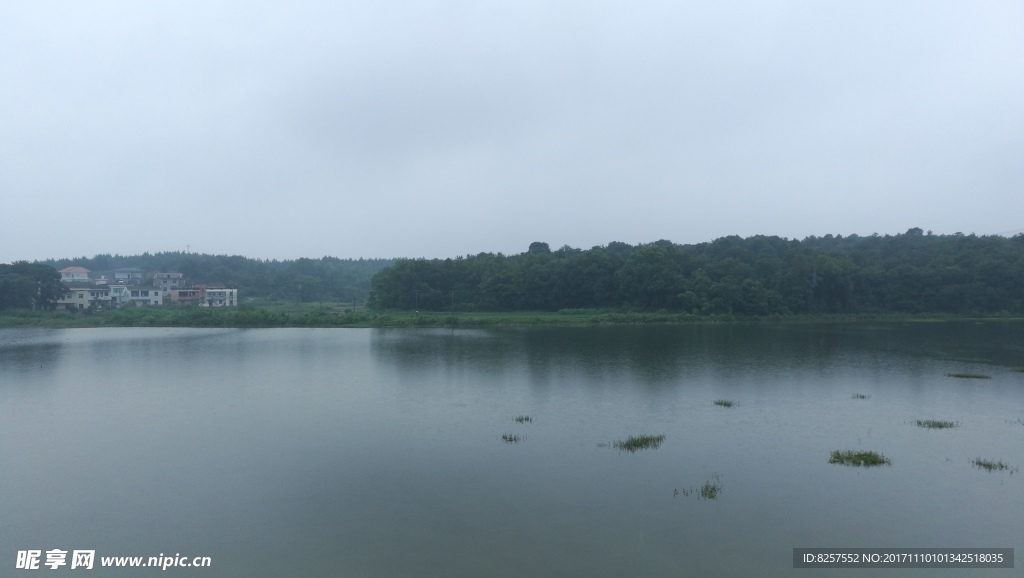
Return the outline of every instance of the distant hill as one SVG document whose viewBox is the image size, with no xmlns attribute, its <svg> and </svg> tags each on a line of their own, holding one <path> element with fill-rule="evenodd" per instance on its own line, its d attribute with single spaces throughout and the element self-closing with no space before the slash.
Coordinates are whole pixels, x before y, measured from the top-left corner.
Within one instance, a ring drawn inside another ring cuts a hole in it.
<svg viewBox="0 0 1024 578">
<path fill-rule="evenodd" d="M 348 301 L 354 299 L 364 301 L 369 293 L 371 279 L 375 273 L 394 263 L 395 259 L 341 259 L 330 257 L 315 259 L 302 258 L 282 261 L 253 259 L 240 256 L 212 255 L 177 252 L 160 253 L 125 256 L 108 254 L 85 257 L 43 261 L 59 270 L 69 266 L 80 266 L 93 271 L 110 271 L 121 268 L 138 268 L 145 272 L 182 272 L 189 283 L 221 283 L 239 290 L 239 297 L 267 297 L 286 300 L 325 300 Z"/>
<path fill-rule="evenodd" d="M 808 237 L 799 241 L 772 236 L 726 237 L 704 243 L 683 246 L 666 240 L 637 245 L 615 242 L 585 250 L 565 247 L 552 251 L 544 242 L 533 243 L 526 252 L 512 256 L 486 253 L 452 259 L 400 260 L 373 276 L 371 306 L 382 309 L 493 311 L 585 309 L 590 308 L 751 315 L 891 313 L 943 313 L 961 315 L 1024 314 L 1024 236 L 931 235 L 916 227 L 898 235 Z"/>
</svg>

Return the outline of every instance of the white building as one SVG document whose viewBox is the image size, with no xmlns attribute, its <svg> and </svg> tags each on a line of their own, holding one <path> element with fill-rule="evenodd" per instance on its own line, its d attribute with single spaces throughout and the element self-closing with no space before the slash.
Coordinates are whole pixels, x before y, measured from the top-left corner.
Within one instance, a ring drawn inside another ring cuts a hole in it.
<svg viewBox="0 0 1024 578">
<path fill-rule="evenodd" d="M 88 282 L 90 278 L 89 276 L 90 272 L 89 270 L 82 267 L 72 266 L 60 270 L 61 278 L 61 282 L 74 283 L 79 283 Z"/>
<path fill-rule="evenodd" d="M 109 288 L 111 295 L 111 305 L 115 307 L 119 306 L 120 304 L 129 302 L 130 298 L 130 289 L 123 285 L 111 285 Z"/>
<path fill-rule="evenodd" d="M 128 290 L 128 301 L 140 306 L 143 305 L 162 305 L 164 292 L 158 288 L 152 288 L 144 286 L 133 286 L 125 288 Z"/>
<path fill-rule="evenodd" d="M 116 307 L 117 303 L 114 299 L 109 288 L 93 286 L 74 286 L 66 288 L 64 297 L 57 301 L 58 308 L 69 309 L 86 309 L 91 307 L 98 309 L 110 308 L 112 306 Z"/>
<path fill-rule="evenodd" d="M 201 305 L 211 307 L 238 306 L 237 289 L 221 288 L 207 288 L 205 292 L 205 297 Z"/>
</svg>

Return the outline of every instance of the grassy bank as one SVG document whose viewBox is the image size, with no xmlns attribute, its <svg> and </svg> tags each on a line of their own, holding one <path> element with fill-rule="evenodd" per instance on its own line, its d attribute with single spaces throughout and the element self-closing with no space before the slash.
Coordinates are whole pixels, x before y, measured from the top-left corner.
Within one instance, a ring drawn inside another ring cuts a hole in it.
<svg viewBox="0 0 1024 578">
<path fill-rule="evenodd" d="M 927 322 L 962 321 L 966 318 L 931 315 L 908 316 L 864 315 L 851 316 L 841 315 L 748 317 L 729 315 L 712 315 L 704 316 L 682 313 L 591 310 L 565 310 L 557 312 L 457 312 L 429 312 L 352 310 L 352 303 L 295 303 L 259 301 L 234 308 L 206 308 L 171 306 L 147 307 L 127 307 L 116 310 L 96 312 L 55 312 L 20 310 L 0 312 L 0 327 L 36 327 L 59 328 L 90 327 L 453 327 L 524 326 L 567 326 L 645 324 L 724 323 L 814 323 L 882 321 L 889 322 Z"/>
</svg>

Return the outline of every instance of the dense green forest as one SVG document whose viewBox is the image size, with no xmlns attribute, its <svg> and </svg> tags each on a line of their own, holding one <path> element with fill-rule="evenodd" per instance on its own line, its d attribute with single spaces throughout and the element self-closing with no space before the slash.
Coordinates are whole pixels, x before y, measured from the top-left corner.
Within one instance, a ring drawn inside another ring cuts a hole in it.
<svg viewBox="0 0 1024 578">
<path fill-rule="evenodd" d="M 532 243 L 527 252 L 518 255 L 484 254 L 440 260 L 399 260 L 373 277 L 370 306 L 383 310 L 552 311 L 571 309 L 605 309 L 682 312 L 702 315 L 873 314 L 945 313 L 959 315 L 1021 314 L 1024 310 L 1024 236 L 934 235 L 915 228 L 898 235 L 808 237 L 802 240 L 763 236 L 744 238 L 732 236 L 694 245 L 679 245 L 665 240 L 637 245 L 615 242 L 585 250 L 566 247 L 553 251 L 544 243 Z"/>
<path fill-rule="evenodd" d="M 0 310 L 7 309 L 39 309 L 46 310 L 53 309 L 59 299 L 63 296 L 64 292 L 60 279 L 60 274 L 52 267 L 42 264 L 21 261 L 10 264 L 0 264 Z"/>
<path fill-rule="evenodd" d="M 253 259 L 240 256 L 212 255 L 177 252 L 164 252 L 129 256 L 103 254 L 90 258 L 86 257 L 45 261 L 58 270 L 70 266 L 81 266 L 93 271 L 109 271 L 119 268 L 138 268 L 144 271 L 175 272 L 183 273 L 188 283 L 221 283 L 239 290 L 240 298 L 259 297 L 281 300 L 306 302 L 320 300 L 365 302 L 370 290 L 370 281 L 374 274 L 393 263 L 394 259 L 341 259 L 330 257 L 315 259 L 304 258 L 282 261 Z"/>
</svg>

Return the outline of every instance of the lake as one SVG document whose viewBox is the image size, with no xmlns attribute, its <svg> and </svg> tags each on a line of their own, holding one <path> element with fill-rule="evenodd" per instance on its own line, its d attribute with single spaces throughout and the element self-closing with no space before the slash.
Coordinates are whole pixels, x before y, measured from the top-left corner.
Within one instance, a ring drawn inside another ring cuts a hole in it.
<svg viewBox="0 0 1024 578">
<path fill-rule="evenodd" d="M 36 575 L 15 569 L 18 551 L 42 550 L 41 574 L 48 550 L 96 550 L 94 576 L 151 575 L 159 569 L 99 568 L 101 556 L 210 557 L 210 568 L 167 568 L 168 574 L 204 576 L 790 576 L 935 575 L 936 570 L 794 570 L 793 547 L 994 548 L 1024 548 L 1024 375 L 1024 323 L 976 323 L 712 325 L 465 329 L 5 329 L 0 332 L 0 563 L 4 575 Z M 879 451 L 892 465 L 865 468 L 828 463 L 833 450 Z M 664 436 L 660 446 L 629 452 L 616 444 L 639 435 Z M 958 569 L 943 575 L 1010 576 L 1014 569 Z M 919 428 L 918 420 L 949 421 L 954 428 Z M 960 379 L 949 373 L 983 373 L 991 379 Z"/>
</svg>

